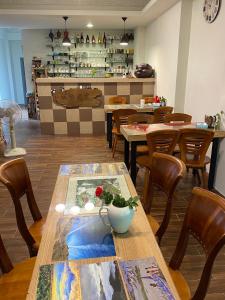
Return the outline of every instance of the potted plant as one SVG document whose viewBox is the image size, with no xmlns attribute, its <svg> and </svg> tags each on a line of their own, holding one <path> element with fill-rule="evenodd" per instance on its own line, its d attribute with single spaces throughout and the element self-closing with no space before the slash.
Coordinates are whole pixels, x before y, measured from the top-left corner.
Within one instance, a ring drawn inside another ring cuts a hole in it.
<svg viewBox="0 0 225 300">
<path fill-rule="evenodd" d="M 132 221 L 134 215 L 135 209 L 138 205 L 138 200 L 140 199 L 136 196 L 137 197 L 131 197 L 127 200 L 120 195 L 118 194 L 113 194 L 109 192 L 104 191 L 102 187 L 97 187 L 96 190 L 96 196 L 100 198 L 102 201 L 102 206 L 99 211 L 99 214 L 102 219 L 104 224 L 113 228 L 114 231 L 118 233 L 123 233 L 127 232 Z M 103 216 L 102 217 L 102 213 L 103 209 L 107 211 L 110 224 L 106 224 L 106 223 Z"/>
</svg>

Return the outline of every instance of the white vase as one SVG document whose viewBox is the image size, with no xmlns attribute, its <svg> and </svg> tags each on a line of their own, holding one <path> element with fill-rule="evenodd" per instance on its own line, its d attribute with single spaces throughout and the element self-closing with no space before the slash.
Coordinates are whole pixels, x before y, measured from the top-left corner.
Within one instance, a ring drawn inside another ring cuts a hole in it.
<svg viewBox="0 0 225 300">
<path fill-rule="evenodd" d="M 100 217 L 102 218 L 103 222 L 106 226 L 108 226 L 112 227 L 115 232 L 119 233 L 123 233 L 127 232 L 132 221 L 134 215 L 134 211 L 136 211 L 132 208 L 129 208 L 129 206 L 121 208 L 115 206 L 111 204 L 108 206 L 104 206 L 100 208 L 99 213 Z M 106 224 L 106 223 L 102 214 L 102 211 L 107 209 L 108 217 L 110 224 Z"/>
</svg>

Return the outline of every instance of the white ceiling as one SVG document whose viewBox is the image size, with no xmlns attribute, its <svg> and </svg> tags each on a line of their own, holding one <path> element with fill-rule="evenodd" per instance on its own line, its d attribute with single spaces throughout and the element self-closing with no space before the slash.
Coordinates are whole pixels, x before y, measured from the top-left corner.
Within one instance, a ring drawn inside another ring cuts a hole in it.
<svg viewBox="0 0 225 300">
<path fill-rule="evenodd" d="M 126 10 L 133 11 L 141 11 L 146 5 L 151 0 L 62 0 L 38 0 L 40 1 L 34 0 L 0 0 L 0 8 L 17 9 L 57 9 L 64 9 L 89 10 L 111 10 L 128 11 Z"/>
<path fill-rule="evenodd" d="M 120 29 L 123 27 L 121 17 L 126 15 L 128 19 L 126 24 L 126 28 L 133 29 L 139 26 L 144 26 L 156 18 L 180 0 L 110 0 L 48 0 L 0 0 L 0 28 L 40 29 L 53 28 L 51 29 L 63 28 L 64 24 L 62 17 L 64 15 L 69 15 L 68 28 L 84 28 L 88 22 L 92 22 L 95 29 Z M 74 3 L 75 9 L 70 9 L 71 3 Z M 46 9 L 48 4 L 51 3 L 51 9 Z M 63 9 L 59 10 L 59 9 L 63 1 Z M 102 5 L 101 9 L 96 9 L 101 3 Z M 45 4 L 45 9 L 41 8 Z M 88 10 L 84 8 L 88 6 Z"/>
</svg>

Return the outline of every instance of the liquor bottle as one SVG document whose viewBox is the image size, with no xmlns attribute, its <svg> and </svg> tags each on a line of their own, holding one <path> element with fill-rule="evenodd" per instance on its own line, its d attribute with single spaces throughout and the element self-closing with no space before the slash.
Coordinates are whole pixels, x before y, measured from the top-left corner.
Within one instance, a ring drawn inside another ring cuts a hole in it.
<svg viewBox="0 0 225 300">
<path fill-rule="evenodd" d="M 79 44 L 80 42 L 80 36 L 78 32 L 76 35 L 76 44 Z"/>
<path fill-rule="evenodd" d="M 93 34 L 92 37 L 92 44 L 96 44 L 95 36 Z"/>
<path fill-rule="evenodd" d="M 52 30 L 50 30 L 49 37 L 53 43 L 54 38 L 54 34 L 53 34 Z"/>
<path fill-rule="evenodd" d="M 98 40 L 98 44 L 101 44 L 102 43 L 102 39 L 99 31 Z"/>
<path fill-rule="evenodd" d="M 80 43 L 84 43 L 84 41 L 83 32 L 82 34 L 81 32 Z"/>
<path fill-rule="evenodd" d="M 86 38 L 86 43 L 89 44 L 90 42 L 89 35 L 87 35 Z"/>
<path fill-rule="evenodd" d="M 103 43 L 106 47 L 106 40 L 107 42 L 105 32 L 104 33 L 103 39 Z"/>
</svg>

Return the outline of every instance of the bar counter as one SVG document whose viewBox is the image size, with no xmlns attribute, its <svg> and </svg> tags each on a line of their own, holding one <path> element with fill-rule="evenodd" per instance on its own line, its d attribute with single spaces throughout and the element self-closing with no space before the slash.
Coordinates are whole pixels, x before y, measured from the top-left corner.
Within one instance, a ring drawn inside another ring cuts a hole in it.
<svg viewBox="0 0 225 300">
<path fill-rule="evenodd" d="M 105 78 L 74 78 L 50 77 L 48 78 L 40 78 L 36 79 L 39 104 L 41 129 L 42 134 L 61 134 L 65 135 L 78 136 L 86 134 L 97 135 L 104 135 L 106 126 L 105 122 L 106 120 L 104 109 L 104 105 L 107 104 L 110 97 L 118 95 L 125 97 L 127 99 L 127 103 L 134 104 L 139 103 L 141 98 L 154 95 L 155 78 L 123 78 L 119 77 Z M 81 107 L 72 109 L 68 109 L 57 105 L 53 102 L 51 91 L 64 88 L 65 90 L 78 87 L 87 88 L 97 88 L 102 91 L 103 101 L 103 106 L 98 108 L 88 107 Z"/>
</svg>

